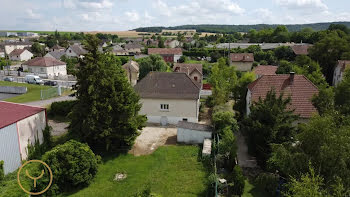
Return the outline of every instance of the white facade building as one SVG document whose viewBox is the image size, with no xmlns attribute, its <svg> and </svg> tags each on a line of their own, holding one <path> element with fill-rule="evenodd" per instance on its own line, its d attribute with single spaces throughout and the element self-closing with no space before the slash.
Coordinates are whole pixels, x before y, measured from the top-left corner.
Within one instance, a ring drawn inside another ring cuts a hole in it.
<svg viewBox="0 0 350 197">
<path fill-rule="evenodd" d="M 37 57 L 22 64 L 24 70 L 28 70 L 28 71 L 40 76 L 43 76 L 50 79 L 63 79 L 67 78 L 67 74 L 66 63 L 50 57 Z"/>
<path fill-rule="evenodd" d="M 16 49 L 12 51 L 9 55 L 9 59 L 12 61 L 25 61 L 30 60 L 33 56 L 33 54 L 32 53 L 25 49 Z"/>
</svg>

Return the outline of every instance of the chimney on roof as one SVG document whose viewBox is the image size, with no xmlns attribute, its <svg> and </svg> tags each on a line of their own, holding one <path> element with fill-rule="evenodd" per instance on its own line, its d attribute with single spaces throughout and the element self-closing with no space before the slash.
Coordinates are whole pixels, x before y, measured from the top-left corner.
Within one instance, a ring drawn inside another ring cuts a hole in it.
<svg viewBox="0 0 350 197">
<path fill-rule="evenodd" d="M 290 84 L 292 85 L 294 82 L 295 72 L 290 72 Z"/>
</svg>

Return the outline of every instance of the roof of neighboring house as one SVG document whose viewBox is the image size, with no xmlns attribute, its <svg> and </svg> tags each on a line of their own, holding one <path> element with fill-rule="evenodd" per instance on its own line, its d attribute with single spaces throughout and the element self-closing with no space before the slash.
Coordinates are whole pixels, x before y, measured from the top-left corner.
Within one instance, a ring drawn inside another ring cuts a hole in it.
<svg viewBox="0 0 350 197">
<path fill-rule="evenodd" d="M 182 49 L 180 48 L 148 48 L 148 54 L 152 54 L 169 55 L 182 55 Z"/>
<path fill-rule="evenodd" d="M 79 45 L 77 44 L 73 44 L 75 45 L 70 45 L 71 50 L 75 53 L 80 56 L 81 55 L 83 55 L 87 53 L 88 52 Z"/>
<path fill-rule="evenodd" d="M 190 74 L 194 71 L 196 70 L 202 74 L 202 64 L 193 64 L 179 63 L 175 63 L 173 67 L 174 72 L 179 72 Z M 176 71 L 177 67 L 179 69 Z"/>
<path fill-rule="evenodd" d="M 119 45 L 115 45 L 111 48 L 113 48 L 113 50 L 125 50 Z"/>
<path fill-rule="evenodd" d="M 137 62 L 133 61 L 130 61 L 128 62 L 122 66 L 124 68 L 122 69 L 128 70 L 130 68 L 132 72 L 139 72 L 139 64 Z"/>
<path fill-rule="evenodd" d="M 234 62 L 254 62 L 254 57 L 253 53 L 234 53 L 230 55 L 231 61 Z"/>
<path fill-rule="evenodd" d="M 23 65 L 32 66 L 48 67 L 62 65 L 66 65 L 66 63 L 58 60 L 54 58 L 50 57 L 36 57 L 36 58 L 29 60 L 23 63 Z"/>
<path fill-rule="evenodd" d="M 260 96 L 263 100 L 265 98 L 267 93 L 273 88 L 278 96 L 283 92 L 285 97 L 290 96 L 291 98 L 291 104 L 290 109 L 295 109 L 295 114 L 299 115 L 303 118 L 310 118 L 313 113 L 317 112 L 316 108 L 312 104 L 311 99 L 313 95 L 318 93 L 318 88 L 310 81 L 306 77 L 302 75 L 298 75 L 294 74 L 294 80 L 291 80 L 293 75 L 286 74 L 281 75 L 265 75 L 258 79 L 248 85 L 248 89 L 251 91 L 252 101 L 258 101 Z"/>
<path fill-rule="evenodd" d="M 126 44 L 124 48 L 127 49 L 141 49 L 143 46 L 137 43 L 129 43 L 127 44 Z"/>
<path fill-rule="evenodd" d="M 26 49 L 15 49 L 8 55 L 11 56 L 17 56 L 22 54 Z"/>
<path fill-rule="evenodd" d="M 61 49 L 65 50 L 65 48 L 58 45 L 56 45 L 51 48 L 53 49 L 59 49 L 57 50 Z"/>
<path fill-rule="evenodd" d="M 343 72 L 347 69 L 350 69 L 350 60 L 338 60 L 338 66 L 341 66 L 341 72 Z"/>
<path fill-rule="evenodd" d="M 8 45 L 31 45 L 34 43 L 25 41 L 23 42 L 4 42 L 0 43 L 0 45 L 5 45 L 3 46 Z"/>
<path fill-rule="evenodd" d="M 291 47 L 293 51 L 296 55 L 308 55 L 308 49 L 313 45 L 309 45 L 303 44 L 305 45 L 295 45 L 291 46 Z"/>
<path fill-rule="evenodd" d="M 277 66 L 265 65 L 258 65 L 260 66 L 255 67 L 253 71 L 255 74 L 260 76 L 267 75 L 276 75 L 277 68 L 278 68 Z"/>
<path fill-rule="evenodd" d="M 0 101 L 0 128 L 3 128 L 19 121 L 26 118 L 45 110 L 45 108 L 34 107 L 26 105 L 20 104 L 11 103 L 2 101 Z"/>
<path fill-rule="evenodd" d="M 53 51 L 48 53 L 43 57 L 48 57 L 48 55 L 50 55 L 56 59 L 59 60 L 62 56 L 66 54 L 64 51 Z"/>
<path fill-rule="evenodd" d="M 155 72 L 150 72 L 147 76 L 142 79 L 134 88 L 140 94 L 141 98 L 149 98 L 170 99 L 198 99 L 200 90 L 187 74 L 183 73 Z"/>
<path fill-rule="evenodd" d="M 191 130 L 205 131 L 210 132 L 212 131 L 212 127 L 208 125 L 201 124 L 195 123 L 184 121 L 179 121 L 177 125 L 178 128 L 190 129 Z"/>
</svg>

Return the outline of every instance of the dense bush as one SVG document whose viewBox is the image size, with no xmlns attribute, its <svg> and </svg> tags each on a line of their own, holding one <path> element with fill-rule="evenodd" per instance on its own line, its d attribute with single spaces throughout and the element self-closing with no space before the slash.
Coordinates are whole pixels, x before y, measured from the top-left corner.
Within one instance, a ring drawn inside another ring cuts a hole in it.
<svg viewBox="0 0 350 197">
<path fill-rule="evenodd" d="M 57 116 L 66 117 L 71 111 L 73 107 L 76 103 L 76 101 L 61 101 L 59 102 L 53 102 L 49 111 L 48 115 L 53 116 Z"/>
<path fill-rule="evenodd" d="M 42 131 L 43 135 L 43 140 L 42 144 L 40 144 L 39 139 L 36 138 L 34 144 L 28 144 L 27 149 L 28 155 L 27 159 L 30 160 L 37 159 L 41 159 L 41 158 L 44 153 L 52 148 L 52 143 L 51 132 L 52 128 L 50 126 L 46 126 L 46 128 Z"/>
<path fill-rule="evenodd" d="M 54 175 L 53 185 L 50 189 L 49 193 L 54 194 L 64 191 L 68 191 L 72 188 L 76 188 L 88 185 L 93 179 L 97 172 L 97 158 L 88 145 L 78 142 L 74 140 L 70 140 L 64 144 L 57 146 L 50 151 L 46 152 L 43 157 L 42 160 L 49 165 Z"/>
<path fill-rule="evenodd" d="M 245 178 L 242 172 L 242 169 L 237 165 L 236 165 L 233 170 L 232 174 L 230 178 L 230 182 L 231 180 L 232 182 L 233 183 L 229 184 L 229 190 L 231 194 L 241 196 L 243 194 L 245 185 Z"/>
<path fill-rule="evenodd" d="M 262 173 L 257 177 L 255 181 L 256 181 L 257 185 L 273 196 L 274 195 L 275 195 L 278 185 L 278 180 L 279 182 L 278 176 L 274 175 L 276 174 L 266 173 Z"/>
<path fill-rule="evenodd" d="M 217 132 L 222 133 L 223 129 L 227 127 L 229 127 L 230 130 L 234 132 L 234 131 L 238 131 L 238 126 L 237 122 L 234 117 L 234 113 L 227 111 L 221 112 L 221 111 L 213 114 L 212 120 L 214 127 Z"/>
<path fill-rule="evenodd" d="M 1 161 L 0 159 L 0 183 L 4 178 L 4 170 L 3 165 L 4 167 L 4 161 Z"/>
</svg>

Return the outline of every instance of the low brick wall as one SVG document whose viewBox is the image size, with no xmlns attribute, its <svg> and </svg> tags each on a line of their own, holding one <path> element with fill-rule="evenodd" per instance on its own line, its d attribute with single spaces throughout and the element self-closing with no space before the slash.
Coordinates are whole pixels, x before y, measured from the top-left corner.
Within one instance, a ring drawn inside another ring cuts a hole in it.
<svg viewBox="0 0 350 197">
<path fill-rule="evenodd" d="M 18 87 L 4 86 L 0 86 L 0 93 L 18 94 L 22 94 L 27 93 L 27 87 Z"/>
</svg>

